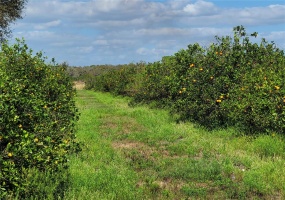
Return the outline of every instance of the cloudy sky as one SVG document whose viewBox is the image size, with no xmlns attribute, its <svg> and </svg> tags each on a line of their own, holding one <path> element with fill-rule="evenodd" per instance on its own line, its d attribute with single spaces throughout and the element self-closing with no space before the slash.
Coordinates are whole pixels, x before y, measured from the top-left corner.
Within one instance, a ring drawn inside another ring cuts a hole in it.
<svg viewBox="0 0 285 200">
<path fill-rule="evenodd" d="M 275 41 L 279 48 L 285 49 L 285 5 L 284 0 L 77 0 L 29 0 L 22 19 L 17 21 L 12 27 L 13 35 L 11 42 L 16 38 L 24 37 L 28 46 L 36 51 L 43 51 L 50 59 L 54 57 L 58 63 L 65 62 L 72 66 L 84 66 L 102 64 L 122 64 L 142 61 L 151 62 L 160 60 L 163 56 L 171 55 L 189 44 L 197 42 L 204 46 L 215 41 L 214 36 L 219 36 L 232 34 L 232 27 L 239 25 L 244 25 L 249 33 L 256 31 L 259 33 L 259 39 L 263 37 L 270 41 Z"/>
</svg>

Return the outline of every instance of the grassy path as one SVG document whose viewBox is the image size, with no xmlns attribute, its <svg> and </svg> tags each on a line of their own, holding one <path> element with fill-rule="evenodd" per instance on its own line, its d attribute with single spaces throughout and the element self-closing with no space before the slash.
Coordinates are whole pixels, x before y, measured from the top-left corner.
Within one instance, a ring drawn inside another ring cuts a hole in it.
<svg viewBox="0 0 285 200">
<path fill-rule="evenodd" d="M 82 144 L 83 152 L 71 158 L 71 186 L 66 195 L 66 199 L 150 199 L 245 199 L 250 198 L 255 199 L 281 199 L 285 197 L 285 167 L 284 138 L 276 135 L 255 137 L 243 136 L 232 129 L 209 132 L 187 123 L 175 124 L 166 111 L 151 109 L 144 107 L 128 107 L 127 99 L 116 97 L 106 94 L 83 90 L 79 90 L 76 101 L 81 113 L 80 121 L 78 123 L 78 139 Z"/>
<path fill-rule="evenodd" d="M 72 181 L 72 191 L 68 192 L 66 199 L 84 199 L 88 200 L 93 199 L 135 199 L 136 194 L 135 190 L 136 176 L 133 171 L 129 169 L 127 165 L 124 161 L 115 151 L 112 147 L 112 143 L 111 140 L 103 136 L 100 130 L 102 123 L 100 119 L 104 116 L 114 113 L 115 109 L 111 105 L 107 105 L 108 101 L 113 101 L 109 96 L 100 96 L 92 92 L 80 90 L 78 92 L 77 104 L 81 113 L 81 117 L 78 126 L 78 138 L 82 145 L 83 151 L 77 156 L 71 159 L 72 167 L 71 165 Z"/>
</svg>

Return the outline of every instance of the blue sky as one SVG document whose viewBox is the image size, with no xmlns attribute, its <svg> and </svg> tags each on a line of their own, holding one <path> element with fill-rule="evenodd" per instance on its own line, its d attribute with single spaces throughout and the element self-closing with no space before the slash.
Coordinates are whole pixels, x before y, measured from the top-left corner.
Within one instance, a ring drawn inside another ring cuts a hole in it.
<svg viewBox="0 0 285 200">
<path fill-rule="evenodd" d="M 78 1 L 60 0 L 29 0 L 22 19 L 17 21 L 12 27 L 13 33 L 12 44 L 15 38 L 25 38 L 26 42 L 35 52 L 42 51 L 49 59 L 54 58 L 58 63 L 65 62 L 72 66 L 85 66 L 101 64 L 122 64 L 142 61 L 151 62 L 160 60 L 163 56 L 172 55 L 181 49 L 186 48 L 189 44 L 197 42 L 204 46 L 208 46 L 214 39 L 215 34 L 220 36 L 232 34 L 232 27 L 239 25 L 243 25 L 249 33 L 256 31 L 259 33 L 258 39 L 265 38 L 269 41 L 275 41 L 279 48 L 285 49 L 285 0 L 242 0 L 238 1 L 232 0 L 82 0 Z"/>
</svg>

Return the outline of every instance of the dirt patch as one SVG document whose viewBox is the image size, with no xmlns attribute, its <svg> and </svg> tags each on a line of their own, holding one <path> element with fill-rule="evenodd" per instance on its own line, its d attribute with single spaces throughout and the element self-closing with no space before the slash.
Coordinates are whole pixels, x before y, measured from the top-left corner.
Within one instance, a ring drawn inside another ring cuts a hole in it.
<svg viewBox="0 0 285 200">
<path fill-rule="evenodd" d="M 115 116 L 109 115 L 111 116 L 107 116 L 101 119 L 102 120 L 102 124 L 100 128 L 107 131 L 108 133 L 108 129 L 110 131 L 115 131 L 116 134 L 130 134 L 135 132 L 139 132 L 145 130 L 145 127 L 140 124 L 133 118 L 126 116 Z"/>
<path fill-rule="evenodd" d="M 142 148 L 146 146 L 145 144 L 138 142 L 136 142 L 124 140 L 124 141 L 113 142 L 112 144 L 113 148 L 118 149 L 127 149 Z"/>
<path fill-rule="evenodd" d="M 165 189 L 177 192 L 179 192 L 184 185 L 186 185 L 186 183 L 184 181 L 178 180 L 168 178 L 163 180 L 158 180 L 153 183 L 156 183 L 161 189 Z"/>
<path fill-rule="evenodd" d="M 155 160 L 152 155 L 157 151 L 153 148 L 145 144 L 140 142 L 136 142 L 127 140 L 122 140 L 124 141 L 120 141 L 114 142 L 112 144 L 113 148 L 122 150 L 124 152 L 130 152 L 130 150 L 134 150 L 138 153 L 144 157 L 149 160 Z"/>
<path fill-rule="evenodd" d="M 148 168 L 152 168 L 156 165 L 157 159 L 157 153 L 155 148 L 151 147 L 146 144 L 140 142 L 127 140 L 121 140 L 123 141 L 112 142 L 112 147 L 121 153 L 121 155 L 125 158 L 127 163 L 135 169 L 138 173 L 147 169 Z"/>
<path fill-rule="evenodd" d="M 122 141 L 117 141 L 112 143 L 113 148 L 115 149 L 119 149 L 124 152 L 127 151 L 133 150 L 147 158 L 151 160 L 155 161 L 157 156 L 163 158 L 174 159 L 187 158 L 190 156 L 186 155 L 173 155 L 163 146 L 154 146 L 152 147 L 148 145 L 141 142 L 126 140 L 120 140 Z"/>
<path fill-rule="evenodd" d="M 137 182 L 136 187 L 143 188 L 152 192 L 157 193 L 157 199 L 163 199 L 163 194 L 161 197 L 160 194 L 163 191 L 171 191 L 171 193 L 181 195 L 181 188 L 188 184 L 183 180 L 167 177 L 163 178 L 158 175 L 157 179 L 150 182 L 148 178 L 149 176 L 147 172 L 149 170 L 151 171 L 156 168 L 155 166 L 159 165 L 160 160 L 167 158 L 168 159 L 177 159 L 185 156 L 170 155 L 170 153 L 165 149 L 164 142 L 160 145 L 156 146 L 150 146 L 142 142 L 129 140 L 128 138 L 124 140 L 116 141 L 112 143 L 112 147 L 118 151 L 124 156 L 126 160 L 141 176 L 140 180 Z"/>
<path fill-rule="evenodd" d="M 81 81 L 74 81 L 73 83 L 73 87 L 77 90 L 83 90 L 85 87 L 85 82 Z"/>
<path fill-rule="evenodd" d="M 135 152 L 139 155 L 148 160 L 150 160 L 154 162 L 156 162 L 157 158 L 159 158 L 159 157 L 163 159 L 167 158 L 169 159 L 173 159 L 188 158 L 188 156 L 186 155 L 172 155 L 164 148 L 160 146 L 156 147 L 152 146 L 150 146 L 141 142 L 126 140 L 121 140 L 112 143 L 112 147 L 115 149 L 119 149 L 126 157 L 129 151 L 130 152 Z"/>
</svg>

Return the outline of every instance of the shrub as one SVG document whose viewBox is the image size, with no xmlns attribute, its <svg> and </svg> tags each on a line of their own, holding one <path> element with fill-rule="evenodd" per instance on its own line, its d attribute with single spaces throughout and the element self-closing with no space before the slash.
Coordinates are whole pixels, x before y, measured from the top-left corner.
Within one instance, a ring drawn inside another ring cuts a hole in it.
<svg viewBox="0 0 285 200">
<path fill-rule="evenodd" d="M 26 184 L 22 176 L 23 172 L 30 168 L 34 168 L 41 172 L 55 172 L 63 167 L 67 167 L 67 158 L 69 153 L 79 150 L 79 147 L 75 140 L 74 126 L 75 122 L 78 118 L 78 113 L 73 98 L 76 92 L 72 89 L 72 85 L 65 71 L 67 66 L 52 63 L 47 65 L 45 62 L 46 58 L 40 52 L 33 56 L 32 52 L 23 41 L 17 40 L 16 44 L 10 46 L 6 43 L 2 44 L 2 49 L 0 53 L 0 155 L 0 198 L 12 192 L 24 193 Z"/>
</svg>

